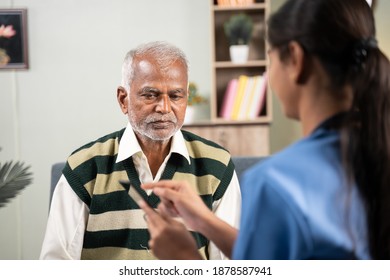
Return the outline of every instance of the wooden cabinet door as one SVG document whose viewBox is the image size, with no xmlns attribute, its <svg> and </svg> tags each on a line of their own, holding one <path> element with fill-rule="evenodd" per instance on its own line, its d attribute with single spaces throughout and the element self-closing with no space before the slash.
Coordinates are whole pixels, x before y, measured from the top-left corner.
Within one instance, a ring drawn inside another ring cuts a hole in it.
<svg viewBox="0 0 390 280">
<path fill-rule="evenodd" d="M 234 156 L 269 156 L 269 129 L 268 125 L 214 125 L 212 126 L 190 126 L 182 128 L 207 139 L 215 142 L 227 149 Z"/>
</svg>

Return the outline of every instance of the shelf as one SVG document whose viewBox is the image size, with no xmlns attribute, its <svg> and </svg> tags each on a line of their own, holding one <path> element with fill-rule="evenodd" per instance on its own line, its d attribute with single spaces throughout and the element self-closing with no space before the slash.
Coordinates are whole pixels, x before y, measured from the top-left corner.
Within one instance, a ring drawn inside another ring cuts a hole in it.
<svg viewBox="0 0 390 280">
<path fill-rule="evenodd" d="M 211 63 L 212 71 L 212 88 L 210 96 L 210 121 L 201 123 L 191 124 L 194 126 L 205 126 L 209 125 L 228 126 L 243 126 L 247 125 L 252 126 L 257 124 L 261 126 L 269 125 L 272 120 L 272 99 L 270 91 L 267 91 L 263 108 L 256 118 L 248 120 L 243 119 L 235 120 L 224 119 L 219 116 L 226 92 L 227 86 L 232 79 L 236 79 L 244 75 L 250 77 L 262 75 L 268 68 L 266 36 L 266 21 L 269 10 L 269 0 L 257 1 L 257 3 L 244 6 L 218 6 L 216 1 L 211 1 L 210 11 L 212 26 L 211 38 L 212 46 L 212 59 Z M 242 11 L 253 19 L 253 32 L 249 47 L 248 61 L 241 63 L 232 63 L 230 59 L 229 43 L 224 31 L 224 23 L 232 16 Z"/>
<path fill-rule="evenodd" d="M 264 124 L 268 124 L 271 122 L 271 118 L 267 116 L 261 116 L 257 118 L 250 120 L 229 120 L 221 118 L 216 118 L 213 122 L 217 124 L 235 125 L 254 124 L 259 124 L 263 123 Z"/>
<path fill-rule="evenodd" d="M 269 155 L 269 137 L 270 125 L 272 121 L 272 99 L 271 92 L 267 90 L 265 97 L 264 104 L 260 111 L 253 114 L 251 119 L 239 119 L 235 120 L 222 118 L 220 114 L 226 92 L 227 86 L 232 79 L 236 79 L 242 76 L 255 77 L 263 74 L 268 68 L 266 36 L 266 21 L 269 10 L 269 4 L 271 0 L 257 0 L 255 4 L 251 4 L 244 6 L 217 6 L 218 0 L 210 0 L 211 36 L 211 55 L 212 81 L 210 96 L 210 118 L 196 120 L 192 123 L 186 123 L 183 128 L 209 140 L 213 141 L 227 149 L 232 155 L 239 156 L 251 155 L 264 156 Z M 248 61 L 241 63 L 231 63 L 230 56 L 229 42 L 224 32 L 224 23 L 232 16 L 241 12 L 246 14 L 252 18 L 253 22 L 253 32 L 249 47 Z M 253 91 L 254 83 L 251 83 L 252 88 L 251 93 L 253 104 L 254 89 Z M 245 106 L 248 106 L 250 100 L 246 98 Z"/>
<path fill-rule="evenodd" d="M 239 6 L 222 6 L 214 5 L 214 11 L 217 12 L 222 11 L 220 12 L 227 11 L 236 11 L 255 10 L 262 10 L 266 9 L 266 4 L 264 3 L 257 3 L 255 4 Z"/>
<path fill-rule="evenodd" d="M 251 67 L 263 67 L 267 66 L 267 61 L 265 60 L 255 60 L 253 61 L 248 61 L 244 63 L 233 63 L 230 61 L 219 61 L 215 62 L 215 67 L 218 68 L 232 68 Z"/>
<path fill-rule="evenodd" d="M 184 129 L 185 127 L 204 126 L 225 125 L 233 126 L 248 125 L 264 124 L 268 124 L 271 122 L 271 118 L 267 116 L 261 116 L 257 118 L 250 120 L 229 120 L 221 118 L 216 118 L 212 120 L 208 120 L 191 123 L 190 123 L 183 125 Z"/>
</svg>

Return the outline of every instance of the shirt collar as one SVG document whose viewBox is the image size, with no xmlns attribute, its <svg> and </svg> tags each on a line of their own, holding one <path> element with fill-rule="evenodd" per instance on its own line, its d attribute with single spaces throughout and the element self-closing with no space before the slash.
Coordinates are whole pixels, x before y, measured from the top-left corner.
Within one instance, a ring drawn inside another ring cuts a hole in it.
<svg viewBox="0 0 390 280">
<path fill-rule="evenodd" d="M 138 153 L 143 153 L 135 134 L 129 122 L 128 123 L 120 141 L 119 146 L 116 162 L 122 161 Z M 171 144 L 170 154 L 173 153 L 177 153 L 181 155 L 186 159 L 190 165 L 190 159 L 183 135 L 180 129 L 173 136 Z"/>
<path fill-rule="evenodd" d="M 311 134 L 313 135 L 319 132 L 319 131 L 328 130 L 339 130 L 341 127 L 344 121 L 347 116 L 348 112 L 343 112 L 345 111 L 337 113 L 336 114 L 324 120 L 315 128 Z"/>
</svg>

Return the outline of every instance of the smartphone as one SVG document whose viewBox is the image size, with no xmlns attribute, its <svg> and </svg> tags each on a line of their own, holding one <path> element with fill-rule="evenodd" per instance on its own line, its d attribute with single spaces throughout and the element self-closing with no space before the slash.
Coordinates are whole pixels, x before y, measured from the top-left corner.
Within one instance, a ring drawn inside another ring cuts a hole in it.
<svg viewBox="0 0 390 280">
<path fill-rule="evenodd" d="M 119 182 L 124 188 L 129 190 L 128 193 L 129 195 L 138 206 L 138 201 L 143 200 L 149 207 L 153 208 L 147 200 L 145 200 L 145 199 L 140 191 L 132 185 L 130 181 L 120 180 Z"/>
</svg>

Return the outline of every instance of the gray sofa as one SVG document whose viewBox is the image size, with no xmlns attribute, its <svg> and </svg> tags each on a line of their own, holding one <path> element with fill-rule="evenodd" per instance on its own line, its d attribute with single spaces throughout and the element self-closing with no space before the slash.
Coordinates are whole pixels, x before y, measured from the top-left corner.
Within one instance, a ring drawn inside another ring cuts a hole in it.
<svg viewBox="0 0 390 280">
<path fill-rule="evenodd" d="M 261 161 L 265 159 L 265 157 L 247 157 L 241 156 L 243 157 L 234 157 L 232 158 L 235 165 L 236 172 L 239 180 L 242 175 L 244 171 L 256 163 Z M 52 194 L 59 179 L 62 173 L 63 167 L 64 169 L 65 162 L 59 162 L 52 165 L 51 174 L 50 198 L 50 202 L 51 200 Z"/>
</svg>

